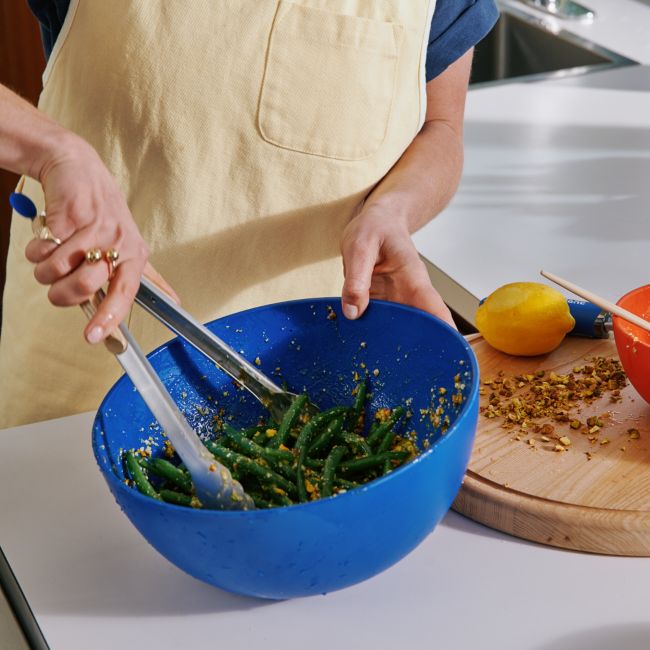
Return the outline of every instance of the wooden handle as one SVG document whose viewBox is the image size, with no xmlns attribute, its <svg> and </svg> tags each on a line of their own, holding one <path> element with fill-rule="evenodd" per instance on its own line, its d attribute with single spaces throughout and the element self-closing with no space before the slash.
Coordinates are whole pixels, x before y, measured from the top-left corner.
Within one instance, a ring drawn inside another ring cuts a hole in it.
<svg viewBox="0 0 650 650">
<path fill-rule="evenodd" d="M 595 294 L 549 272 L 542 270 L 540 274 L 560 286 L 611 313 L 614 314 L 643 329 L 650 332 L 650 322 L 627 310 L 626 310 L 602 297 Z"/>
</svg>

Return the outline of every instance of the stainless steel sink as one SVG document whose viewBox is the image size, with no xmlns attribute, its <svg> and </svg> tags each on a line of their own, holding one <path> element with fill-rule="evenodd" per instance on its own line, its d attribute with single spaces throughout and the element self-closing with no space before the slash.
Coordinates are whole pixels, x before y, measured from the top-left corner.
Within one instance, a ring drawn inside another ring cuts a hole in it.
<svg viewBox="0 0 650 650">
<path fill-rule="evenodd" d="M 471 85 L 518 80 L 554 76 L 565 76 L 593 70 L 637 63 L 559 27 L 557 20 L 549 20 L 515 8 L 509 4 L 501 7 L 502 13 L 496 25 L 487 37 L 476 46 L 471 81 Z"/>
</svg>

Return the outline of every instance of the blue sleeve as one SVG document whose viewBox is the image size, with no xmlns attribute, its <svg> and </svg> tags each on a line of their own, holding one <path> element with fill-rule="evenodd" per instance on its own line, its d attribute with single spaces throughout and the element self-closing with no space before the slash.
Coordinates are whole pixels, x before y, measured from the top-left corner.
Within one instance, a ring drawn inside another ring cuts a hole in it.
<svg viewBox="0 0 650 650">
<path fill-rule="evenodd" d="M 62 26 L 71 0 L 27 0 L 31 10 L 40 23 L 41 35 L 46 57 L 48 59 Z"/>
<path fill-rule="evenodd" d="M 494 0 L 437 0 L 436 6 L 430 30 L 426 62 L 426 80 L 429 81 L 437 76 L 486 36 L 497 21 L 499 13 Z"/>
</svg>

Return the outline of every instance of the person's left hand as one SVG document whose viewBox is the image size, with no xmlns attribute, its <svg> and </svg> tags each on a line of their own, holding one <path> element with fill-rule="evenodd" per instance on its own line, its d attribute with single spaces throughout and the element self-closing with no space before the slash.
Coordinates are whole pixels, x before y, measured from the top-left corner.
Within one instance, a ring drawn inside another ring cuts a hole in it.
<svg viewBox="0 0 650 650">
<path fill-rule="evenodd" d="M 440 318 L 455 328 L 451 313 L 431 283 L 427 270 L 412 241 L 406 222 L 389 213 L 386 208 L 367 206 L 345 227 L 341 243 L 345 279 L 342 292 L 342 308 L 346 317 L 352 319 L 359 317 L 366 310 L 370 298 L 381 299 L 400 303 L 424 310 Z"/>
</svg>

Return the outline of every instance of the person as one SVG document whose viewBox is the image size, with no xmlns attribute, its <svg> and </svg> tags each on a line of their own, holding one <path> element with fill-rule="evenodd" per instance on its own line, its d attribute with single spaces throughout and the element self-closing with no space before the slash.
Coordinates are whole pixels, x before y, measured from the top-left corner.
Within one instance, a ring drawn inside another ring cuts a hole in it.
<svg viewBox="0 0 650 650">
<path fill-rule="evenodd" d="M 228 0 L 201 2 L 131 0 L 28 0 L 41 25 L 48 60 L 37 110 L 5 88 L 0 88 L 0 166 L 23 176 L 21 188 L 46 215 L 47 228 L 62 243 L 34 239 L 27 219 L 12 218 L 0 351 L 0 426 L 4 427 L 95 409 L 121 369 L 99 344 L 123 318 L 146 350 L 169 338 L 169 332 L 132 304 L 142 273 L 172 285 L 185 308 L 203 321 L 255 305 L 303 297 L 341 295 L 344 316 L 354 319 L 362 315 L 372 296 L 422 308 L 453 324 L 449 310 L 433 287 L 410 235 L 442 210 L 457 188 L 462 165 L 462 121 L 474 45 L 491 29 L 498 15 L 493 0 Z M 79 304 L 108 282 L 107 296 L 87 325 L 80 309 L 55 309 Z"/>
</svg>

